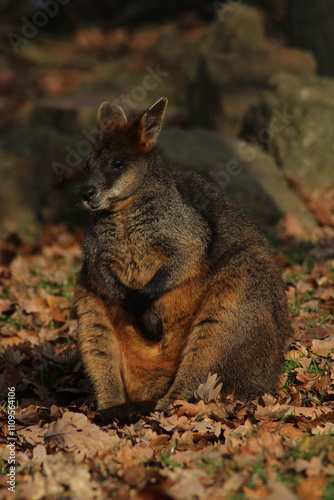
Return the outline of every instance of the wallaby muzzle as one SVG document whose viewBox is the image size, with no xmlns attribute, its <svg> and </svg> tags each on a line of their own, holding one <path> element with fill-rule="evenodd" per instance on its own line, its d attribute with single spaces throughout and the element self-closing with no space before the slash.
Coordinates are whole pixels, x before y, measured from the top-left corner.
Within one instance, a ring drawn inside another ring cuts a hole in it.
<svg viewBox="0 0 334 500">
<path fill-rule="evenodd" d="M 80 190 L 79 192 L 83 200 L 89 202 L 93 200 L 96 197 L 97 191 L 96 187 L 93 185 L 83 185 Z"/>
</svg>

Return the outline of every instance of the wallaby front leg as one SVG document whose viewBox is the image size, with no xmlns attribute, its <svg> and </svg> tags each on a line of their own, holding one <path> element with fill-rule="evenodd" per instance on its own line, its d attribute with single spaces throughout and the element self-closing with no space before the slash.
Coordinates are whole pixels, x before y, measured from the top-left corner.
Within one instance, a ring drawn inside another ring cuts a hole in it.
<svg viewBox="0 0 334 500">
<path fill-rule="evenodd" d="M 83 287 L 77 285 L 76 290 L 76 306 L 79 325 L 79 346 L 84 365 L 93 384 L 95 390 L 99 411 L 125 402 L 125 395 L 120 368 L 120 360 L 121 358 L 119 346 L 115 333 L 103 305 L 97 297 Z"/>
<path fill-rule="evenodd" d="M 192 277 L 191 270 L 188 269 L 189 256 L 180 251 L 173 255 L 173 257 L 169 259 L 168 263 L 159 268 L 156 273 L 147 284 L 145 284 L 142 288 L 134 290 L 128 290 L 126 297 L 126 308 L 138 314 L 141 314 L 157 299 L 172 288 L 176 287 L 183 280 L 183 275 L 187 273 L 187 276 Z"/>
<path fill-rule="evenodd" d="M 192 266 L 191 257 L 179 251 L 173 257 L 169 259 L 168 264 L 161 267 L 147 284 L 140 289 L 132 290 L 128 290 L 125 300 L 125 309 L 133 314 L 139 321 L 139 325 L 144 334 L 151 340 L 161 340 L 163 333 L 163 325 L 161 319 L 150 309 L 152 304 L 164 294 L 172 289 L 177 287 L 186 275 L 189 280 L 198 274 L 198 264 Z"/>
</svg>

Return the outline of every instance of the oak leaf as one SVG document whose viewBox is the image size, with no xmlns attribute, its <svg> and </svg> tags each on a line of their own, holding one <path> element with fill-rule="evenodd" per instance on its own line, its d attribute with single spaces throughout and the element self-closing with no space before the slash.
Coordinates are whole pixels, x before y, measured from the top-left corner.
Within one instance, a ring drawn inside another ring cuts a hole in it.
<svg viewBox="0 0 334 500">
<path fill-rule="evenodd" d="M 217 373 L 213 374 L 213 375 L 209 374 L 205 383 L 204 384 L 200 384 L 198 388 L 194 392 L 194 396 L 199 399 L 203 400 L 206 404 L 212 401 L 216 402 L 219 400 L 222 387 L 223 383 L 218 383 L 219 378 Z"/>
<path fill-rule="evenodd" d="M 312 343 L 311 349 L 313 353 L 320 356 L 327 357 L 334 351 L 334 335 L 330 335 L 332 336 L 326 338 L 322 340 L 313 340 Z"/>
<path fill-rule="evenodd" d="M 114 430 L 112 435 L 100 429 L 97 425 L 90 422 L 86 416 L 80 413 L 69 412 L 65 412 L 61 418 L 56 421 L 49 424 L 43 434 L 46 441 L 62 449 L 67 449 L 71 451 L 76 455 L 78 459 L 83 460 L 85 456 L 93 456 L 105 451 L 115 445 L 119 440 Z"/>
<path fill-rule="evenodd" d="M 325 485 L 326 481 L 325 477 L 307 477 L 297 488 L 297 493 L 299 497 L 303 500 L 321 500 L 323 497 L 323 489 Z"/>
<path fill-rule="evenodd" d="M 307 476 L 311 477 L 318 476 L 323 469 L 323 465 L 321 460 L 318 456 L 314 456 L 308 461 L 306 460 L 301 458 L 297 459 L 295 463 L 295 467 L 297 472 L 305 472 Z"/>
</svg>

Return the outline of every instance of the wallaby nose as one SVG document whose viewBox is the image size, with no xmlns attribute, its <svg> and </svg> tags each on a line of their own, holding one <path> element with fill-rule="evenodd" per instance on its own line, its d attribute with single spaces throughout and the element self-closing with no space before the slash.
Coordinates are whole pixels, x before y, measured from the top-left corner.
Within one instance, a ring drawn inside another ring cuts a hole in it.
<svg viewBox="0 0 334 500">
<path fill-rule="evenodd" d="M 79 192 L 84 201 L 88 201 L 92 200 L 95 196 L 97 192 L 97 190 L 95 186 L 91 185 L 83 185 Z"/>
</svg>

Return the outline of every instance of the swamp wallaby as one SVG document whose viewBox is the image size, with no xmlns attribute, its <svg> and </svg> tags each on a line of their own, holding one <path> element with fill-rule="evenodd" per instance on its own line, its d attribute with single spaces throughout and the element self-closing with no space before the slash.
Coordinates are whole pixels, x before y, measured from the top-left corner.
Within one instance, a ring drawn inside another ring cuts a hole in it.
<svg viewBox="0 0 334 500">
<path fill-rule="evenodd" d="M 275 391 L 288 338 L 291 332 L 284 287 L 280 273 L 266 241 L 245 214 L 216 186 L 194 173 L 170 171 L 156 151 L 156 143 L 168 101 L 163 97 L 146 111 L 128 121 L 121 107 L 108 103 L 101 104 L 98 114 L 99 140 L 87 163 L 87 178 L 80 191 L 84 206 L 91 211 L 91 221 L 85 239 L 83 264 L 76 288 L 76 304 L 79 323 L 79 345 L 85 367 L 94 385 L 99 410 L 111 419 L 121 418 L 136 407 L 164 410 L 176 399 L 190 399 L 199 384 L 205 382 L 209 372 L 219 374 L 224 392 L 244 399 Z M 203 193 L 204 203 L 198 203 L 198 193 Z"/>
</svg>

